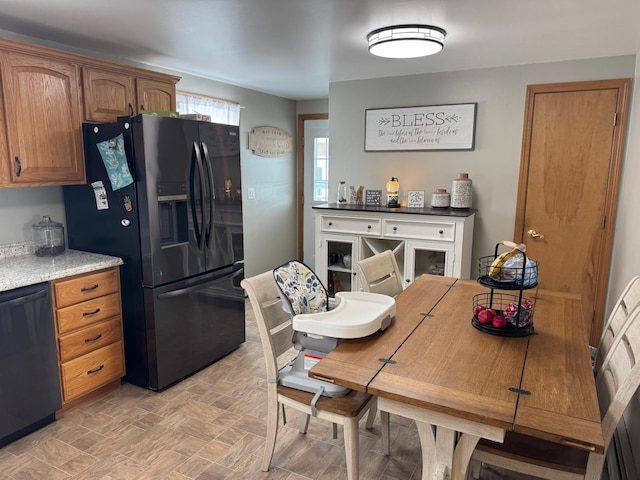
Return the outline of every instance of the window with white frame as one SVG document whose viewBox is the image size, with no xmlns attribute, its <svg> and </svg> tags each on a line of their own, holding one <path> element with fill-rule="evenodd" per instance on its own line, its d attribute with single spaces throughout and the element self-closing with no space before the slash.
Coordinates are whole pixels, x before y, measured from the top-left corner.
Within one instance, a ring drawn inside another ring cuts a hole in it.
<svg viewBox="0 0 640 480">
<path fill-rule="evenodd" d="M 329 156 L 329 138 L 321 137 L 316 137 L 314 140 L 314 175 L 313 179 L 314 183 L 313 194 L 313 200 L 319 202 L 328 202 L 328 178 Z"/>
<path fill-rule="evenodd" d="M 238 103 L 216 98 L 182 92 L 177 92 L 176 97 L 177 110 L 181 115 L 186 114 L 198 114 L 210 116 L 212 122 L 233 125 L 239 125 L 240 111 L 241 107 Z"/>
</svg>

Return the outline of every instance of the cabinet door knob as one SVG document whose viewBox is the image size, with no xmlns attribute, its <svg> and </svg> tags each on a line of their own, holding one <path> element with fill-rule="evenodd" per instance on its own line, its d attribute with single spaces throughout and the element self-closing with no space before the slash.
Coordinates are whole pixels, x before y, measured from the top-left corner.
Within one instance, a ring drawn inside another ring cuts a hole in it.
<svg viewBox="0 0 640 480">
<path fill-rule="evenodd" d="M 410 283 L 411 282 L 410 279 L 405 279 L 406 283 Z"/>
<path fill-rule="evenodd" d="M 397 231 L 398 228 L 397 227 L 393 227 L 393 230 L 394 232 Z"/>
<path fill-rule="evenodd" d="M 439 234 L 441 235 L 445 232 L 443 230 L 439 230 Z"/>
<path fill-rule="evenodd" d="M 332 222 L 328 222 L 328 225 L 331 226 L 334 224 Z"/>
</svg>

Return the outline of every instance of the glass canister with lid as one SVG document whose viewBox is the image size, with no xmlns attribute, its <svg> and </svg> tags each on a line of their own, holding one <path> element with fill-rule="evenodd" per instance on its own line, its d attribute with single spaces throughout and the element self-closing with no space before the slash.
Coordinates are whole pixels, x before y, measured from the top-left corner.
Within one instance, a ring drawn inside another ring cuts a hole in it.
<svg viewBox="0 0 640 480">
<path fill-rule="evenodd" d="M 53 221 L 50 217 L 45 215 L 40 222 L 32 225 L 34 244 L 35 248 L 34 252 L 36 256 L 46 257 L 58 255 L 64 253 L 65 249 L 64 228 L 62 223 Z"/>
</svg>

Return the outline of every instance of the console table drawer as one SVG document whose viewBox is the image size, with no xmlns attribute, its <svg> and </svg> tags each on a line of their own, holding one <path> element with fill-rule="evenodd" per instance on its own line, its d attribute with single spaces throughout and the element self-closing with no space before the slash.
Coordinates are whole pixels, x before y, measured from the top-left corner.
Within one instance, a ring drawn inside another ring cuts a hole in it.
<svg viewBox="0 0 640 480">
<path fill-rule="evenodd" d="M 321 229 L 323 232 L 342 233 L 361 235 L 380 235 L 381 227 L 381 220 L 378 218 L 339 216 L 323 216 L 321 218 Z"/>
<path fill-rule="evenodd" d="M 455 223 L 433 222 L 424 222 L 405 220 L 395 220 L 383 219 L 382 234 L 385 237 L 397 237 L 415 239 L 437 240 L 453 242 L 455 238 Z"/>
</svg>

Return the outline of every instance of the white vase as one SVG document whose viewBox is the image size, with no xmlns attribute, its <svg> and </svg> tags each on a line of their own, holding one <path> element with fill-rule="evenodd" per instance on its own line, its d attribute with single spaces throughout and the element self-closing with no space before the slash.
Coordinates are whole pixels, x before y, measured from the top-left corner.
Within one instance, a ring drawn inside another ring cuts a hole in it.
<svg viewBox="0 0 640 480">
<path fill-rule="evenodd" d="M 451 208 L 471 208 L 472 204 L 472 180 L 468 178 L 468 173 L 459 173 L 457 178 L 452 181 L 451 197 L 450 204 Z"/>
</svg>

